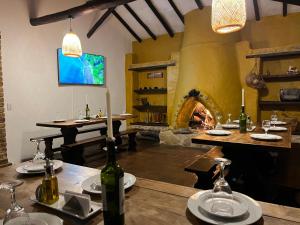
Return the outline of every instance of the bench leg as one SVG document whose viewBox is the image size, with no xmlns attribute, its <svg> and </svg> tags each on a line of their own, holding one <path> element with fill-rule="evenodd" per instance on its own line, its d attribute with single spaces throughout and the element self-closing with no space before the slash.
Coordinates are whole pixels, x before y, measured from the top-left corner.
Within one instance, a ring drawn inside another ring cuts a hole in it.
<svg viewBox="0 0 300 225">
<path fill-rule="evenodd" d="M 130 133 L 132 134 L 128 134 L 128 140 L 129 138 L 128 143 L 128 150 L 132 151 L 136 151 L 136 144 L 137 146 L 136 141 L 136 133 Z"/>
<path fill-rule="evenodd" d="M 53 159 L 54 154 L 53 151 L 52 147 L 53 143 L 53 138 L 47 138 L 43 141 L 45 141 L 45 157 L 49 159 Z"/>
</svg>

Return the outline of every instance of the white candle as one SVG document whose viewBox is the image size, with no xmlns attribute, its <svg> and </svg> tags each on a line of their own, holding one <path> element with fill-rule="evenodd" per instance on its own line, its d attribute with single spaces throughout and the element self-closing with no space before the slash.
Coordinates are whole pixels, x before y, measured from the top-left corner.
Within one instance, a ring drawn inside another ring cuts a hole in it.
<svg viewBox="0 0 300 225">
<path fill-rule="evenodd" d="M 111 106 L 110 101 L 110 93 L 108 87 L 107 89 L 106 96 L 106 100 L 107 116 L 107 132 L 108 138 L 114 139 L 113 138 L 112 120 Z"/>
<path fill-rule="evenodd" d="M 85 98 L 86 106 L 88 103 L 88 95 L 86 93 Z"/>
<path fill-rule="evenodd" d="M 242 89 L 242 106 L 245 106 L 245 102 L 244 93 L 244 89 Z"/>
</svg>

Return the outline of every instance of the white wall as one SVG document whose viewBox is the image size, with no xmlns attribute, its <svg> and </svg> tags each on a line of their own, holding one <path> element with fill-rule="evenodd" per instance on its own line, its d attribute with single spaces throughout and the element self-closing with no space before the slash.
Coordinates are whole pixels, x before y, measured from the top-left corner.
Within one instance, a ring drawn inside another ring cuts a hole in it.
<svg viewBox="0 0 300 225">
<path fill-rule="evenodd" d="M 31 26 L 29 22 L 29 11 L 35 8 L 38 16 L 49 14 L 82 4 L 86 1 L 78 0 L 0 0 L 0 30 L 2 37 L 2 63 L 4 82 L 4 87 L 7 139 L 8 158 L 10 162 L 17 162 L 32 155 L 34 151 L 34 145 L 28 141 L 30 137 L 59 132 L 59 129 L 35 127 L 36 122 L 50 121 L 59 118 L 71 118 L 74 107 L 74 116 L 77 116 L 80 110 L 84 111 L 86 93 L 88 96 L 88 102 L 92 112 L 96 113 L 99 108 L 105 108 L 105 88 L 100 87 L 66 86 L 58 86 L 57 75 L 57 62 L 56 49 L 60 47 L 64 35 L 68 30 L 68 20 L 35 27 Z M 86 38 L 87 32 L 99 17 L 101 13 L 94 13 L 73 19 L 73 31 L 80 37 L 84 52 L 105 55 L 107 64 L 106 72 L 107 84 L 111 89 L 113 113 L 121 113 L 125 108 L 125 81 L 124 72 L 125 54 L 131 51 L 131 45 L 132 37 L 115 18 L 109 18 L 90 40 Z M 11 110 L 7 110 L 7 104 L 11 104 Z"/>
</svg>

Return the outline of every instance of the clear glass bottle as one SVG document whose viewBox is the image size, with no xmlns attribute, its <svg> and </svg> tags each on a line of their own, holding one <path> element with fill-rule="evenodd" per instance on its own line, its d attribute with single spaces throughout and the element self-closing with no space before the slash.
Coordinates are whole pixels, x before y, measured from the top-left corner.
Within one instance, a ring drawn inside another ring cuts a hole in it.
<svg viewBox="0 0 300 225">
<path fill-rule="evenodd" d="M 49 159 L 46 159 L 45 171 L 45 175 L 42 181 L 41 192 L 41 201 L 44 203 L 48 204 L 52 204 L 58 200 L 59 198 L 58 181 L 56 176 L 55 175 L 53 167 L 53 163 L 51 163 Z"/>
<path fill-rule="evenodd" d="M 102 197 L 103 207 L 104 225 L 124 225 L 124 172 L 122 168 L 118 164 L 116 160 L 115 151 L 115 145 L 113 140 L 107 139 L 107 162 L 105 166 L 101 171 L 101 177 Z"/>
</svg>

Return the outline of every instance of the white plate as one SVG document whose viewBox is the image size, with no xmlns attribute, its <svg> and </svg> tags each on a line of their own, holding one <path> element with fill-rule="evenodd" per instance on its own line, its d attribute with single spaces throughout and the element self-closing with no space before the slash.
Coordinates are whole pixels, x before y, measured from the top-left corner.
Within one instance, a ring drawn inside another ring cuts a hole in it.
<svg viewBox="0 0 300 225">
<path fill-rule="evenodd" d="M 251 198 L 247 196 L 237 192 L 233 192 L 234 195 L 237 196 L 245 202 L 248 207 L 248 213 L 246 213 L 243 217 L 231 219 L 233 218 L 224 218 L 212 217 L 205 213 L 199 206 L 199 197 L 207 192 L 211 192 L 211 190 L 205 190 L 207 191 L 202 191 L 198 192 L 190 197 L 188 200 L 187 206 L 191 213 L 198 218 L 203 221 L 207 222 L 211 224 L 217 224 L 238 225 L 252 224 L 254 223 L 260 219 L 262 215 L 262 210 L 260 206 L 256 201 Z"/>
<path fill-rule="evenodd" d="M 89 122 L 89 120 L 85 119 L 80 119 L 73 121 L 76 123 L 80 123 Z"/>
<path fill-rule="evenodd" d="M 98 185 L 101 185 L 100 180 L 100 174 L 96 175 L 95 175 L 88 178 L 82 182 L 81 186 L 84 191 L 95 194 L 101 194 L 101 190 L 96 190 L 91 188 L 91 185 L 94 183 Z M 132 186 L 133 186 L 136 181 L 136 177 L 133 175 L 129 173 L 124 173 L 124 188 L 126 189 Z"/>
<path fill-rule="evenodd" d="M 251 134 L 250 136 L 251 138 L 260 140 L 273 141 L 282 140 L 282 137 L 278 135 L 269 134 L 265 135 L 267 134 Z"/>
<path fill-rule="evenodd" d="M 50 225 L 63 225 L 63 220 L 58 217 L 57 216 L 46 213 L 28 213 L 29 217 L 35 222 L 40 222 L 43 224 Z M 0 220 L 0 225 L 4 224 L 3 223 L 3 220 Z M 11 223 L 11 225 L 15 224 L 13 223 Z M 35 224 L 37 223 L 33 223 Z"/>
<path fill-rule="evenodd" d="M 76 214 L 73 213 L 69 211 L 64 210 L 63 207 L 65 204 L 65 202 L 63 194 L 59 194 L 59 200 L 51 205 L 40 202 L 37 200 L 35 195 L 30 196 L 30 200 L 36 203 L 53 209 L 64 213 L 83 220 L 88 218 L 96 213 L 101 210 L 102 210 L 102 203 L 98 203 L 93 201 L 91 201 L 91 211 L 86 217 Z"/>
<path fill-rule="evenodd" d="M 283 131 L 287 131 L 287 128 L 285 127 L 283 127 L 271 126 L 269 130 L 270 131 L 279 131 L 277 132 Z"/>
<path fill-rule="evenodd" d="M 101 117 L 99 118 L 101 119 L 107 119 L 107 116 L 103 116 Z"/>
<path fill-rule="evenodd" d="M 222 124 L 222 128 L 227 129 L 239 129 L 239 125 L 237 124 Z"/>
<path fill-rule="evenodd" d="M 32 161 L 28 161 L 23 163 L 18 167 L 16 169 L 17 172 L 23 174 L 35 174 L 44 173 L 44 169 L 45 161 L 42 163 L 33 164 Z M 56 170 L 62 167 L 63 166 L 63 162 L 60 160 L 52 160 L 52 161 L 54 164 L 54 170 Z"/>
<path fill-rule="evenodd" d="M 287 123 L 283 121 L 271 121 L 271 124 L 274 125 L 286 125 Z"/>
<path fill-rule="evenodd" d="M 128 113 L 124 113 L 120 114 L 120 116 L 132 116 L 134 114 Z"/>
<path fill-rule="evenodd" d="M 239 120 L 233 120 L 233 123 L 239 124 Z"/>
<path fill-rule="evenodd" d="M 207 213 L 214 217 L 229 218 L 235 218 L 240 217 L 246 214 L 248 210 L 248 206 L 240 197 L 233 194 L 233 198 L 213 198 L 211 190 L 210 192 L 205 192 L 205 194 L 199 196 L 199 207 Z M 225 202 L 233 207 L 233 215 L 222 215 L 211 212 L 212 205 L 214 200 L 219 201 Z"/>
<path fill-rule="evenodd" d="M 226 136 L 231 135 L 231 132 L 226 130 L 208 130 L 206 133 L 210 135 L 219 136 Z"/>
<path fill-rule="evenodd" d="M 64 119 L 59 119 L 52 121 L 55 123 L 59 123 L 67 121 Z"/>
</svg>

